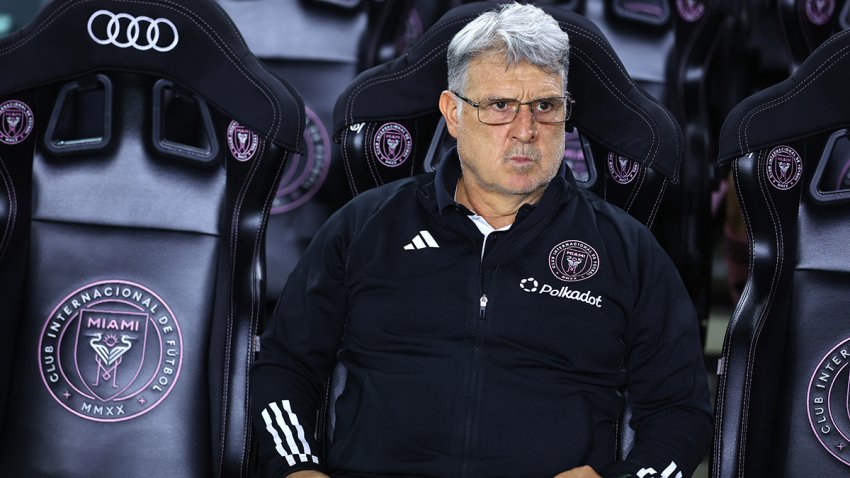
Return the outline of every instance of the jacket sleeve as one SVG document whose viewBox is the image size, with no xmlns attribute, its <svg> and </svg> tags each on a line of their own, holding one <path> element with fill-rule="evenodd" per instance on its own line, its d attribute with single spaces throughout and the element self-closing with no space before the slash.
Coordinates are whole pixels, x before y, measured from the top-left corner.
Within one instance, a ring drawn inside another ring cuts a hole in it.
<svg viewBox="0 0 850 478">
<path fill-rule="evenodd" d="M 711 436 L 711 416 L 706 375 L 697 319 L 691 300 L 672 262 L 647 230 L 641 228 L 636 252 L 638 268 L 632 275 L 635 285 L 635 306 L 628 320 L 626 368 L 628 372 L 628 398 L 633 414 L 631 425 L 636 431 L 636 439 L 627 459 L 605 468 L 600 474 L 605 478 L 637 477 L 642 478 L 689 478 L 705 455 Z"/>
<path fill-rule="evenodd" d="M 270 478 L 280 478 L 298 470 L 311 469 L 324 471 L 322 459 L 319 455 L 316 437 L 317 416 L 323 399 L 324 389 L 335 362 L 335 355 L 340 343 L 347 312 L 347 295 L 344 283 L 348 236 L 346 229 L 346 207 L 333 215 L 316 235 L 288 279 L 274 312 L 262 335 L 259 354 L 251 372 L 251 410 L 255 432 L 259 445 L 260 462 L 264 475 Z"/>
</svg>

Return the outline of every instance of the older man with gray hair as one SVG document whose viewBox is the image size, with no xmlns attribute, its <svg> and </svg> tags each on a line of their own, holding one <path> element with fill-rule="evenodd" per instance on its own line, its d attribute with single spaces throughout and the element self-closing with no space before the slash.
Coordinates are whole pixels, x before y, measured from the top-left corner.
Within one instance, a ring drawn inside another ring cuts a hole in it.
<svg viewBox="0 0 850 478">
<path fill-rule="evenodd" d="M 694 309 L 676 271 L 649 231 L 622 211 L 578 187 L 563 162 L 565 124 L 570 118 L 573 100 L 566 90 L 569 40 L 556 21 L 536 6 L 510 4 L 480 15 L 454 37 L 448 49 L 449 87 L 439 98 L 439 106 L 458 148 L 440 162 L 437 171 L 386 185 L 361 194 L 335 214 L 318 233 L 289 280 L 263 338 L 260 356 L 252 372 L 252 401 L 262 457 L 269 478 L 352 477 L 435 477 L 680 478 L 691 475 L 705 452 L 710 435 L 710 408 Z M 333 442 L 326 456 L 319 456 L 315 442 L 316 412 L 323 404 L 322 388 L 336 366 L 347 378 L 335 406 Z M 617 460 L 617 428 L 628 395 L 638 439 L 627 459 Z"/>
</svg>

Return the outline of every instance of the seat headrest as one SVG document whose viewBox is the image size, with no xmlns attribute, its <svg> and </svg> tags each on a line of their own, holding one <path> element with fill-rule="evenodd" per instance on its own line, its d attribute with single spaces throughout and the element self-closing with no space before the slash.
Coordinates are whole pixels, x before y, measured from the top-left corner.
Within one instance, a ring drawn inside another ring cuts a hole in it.
<svg viewBox="0 0 850 478">
<path fill-rule="evenodd" d="M 850 76 L 850 31 L 843 31 L 832 36 L 812 53 L 788 79 L 748 97 L 736 105 L 727 116 L 721 129 L 718 162 L 723 164 L 754 151 L 767 148 L 815 134 L 850 125 L 850 95 L 846 94 L 847 80 Z"/>
<path fill-rule="evenodd" d="M 637 87 L 611 46 L 597 27 L 583 17 L 558 5 L 542 5 L 543 9 L 553 16 L 570 36 L 571 52 L 568 76 L 568 89 L 575 100 L 572 123 L 586 136 L 615 152 L 638 161 L 675 181 L 683 151 L 683 137 L 680 127 L 661 104 Z M 483 12 L 496 6 L 495 2 L 478 2 L 464 5 L 451 10 L 432 26 L 404 56 L 362 72 L 340 96 L 334 111 L 336 138 L 348 126 L 363 122 L 414 118 L 436 112 L 439 94 L 447 87 L 446 51 L 451 38 L 470 21 Z"/>
<path fill-rule="evenodd" d="M 7 66 L 0 77 L 0 96 L 6 96 L 17 91 L 106 69 L 112 69 L 155 75 L 169 79 L 196 93 L 208 102 L 273 142 L 290 150 L 303 152 L 304 107 L 300 97 L 288 83 L 267 72 L 250 52 L 235 26 L 219 6 L 211 0 L 147 0 L 143 2 L 128 0 L 70 0 L 49 2 L 29 25 L 0 42 L 0 62 Z M 222 61 L 196 61 L 196 59 L 220 57 Z"/>
</svg>

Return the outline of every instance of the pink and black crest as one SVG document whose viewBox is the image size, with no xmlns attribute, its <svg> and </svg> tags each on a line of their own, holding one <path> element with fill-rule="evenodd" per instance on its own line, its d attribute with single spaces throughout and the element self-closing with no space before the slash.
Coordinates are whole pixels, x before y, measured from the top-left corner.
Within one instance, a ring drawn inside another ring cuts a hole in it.
<svg viewBox="0 0 850 478">
<path fill-rule="evenodd" d="M 22 142 L 29 136 L 33 129 L 34 125 L 34 119 L 32 111 L 26 103 L 16 100 L 10 100 L 0 104 L 0 142 L 9 145 L 14 145 Z"/>
<path fill-rule="evenodd" d="M 227 140 L 230 151 L 234 158 L 240 161 L 247 161 L 251 159 L 257 151 L 259 144 L 259 136 L 251 130 L 235 121 L 231 121 L 227 130 Z"/>
<path fill-rule="evenodd" d="M 374 137 L 373 146 L 373 152 L 380 163 L 388 167 L 397 167 L 404 163 L 410 155 L 412 148 L 412 137 L 406 128 L 399 123 L 391 122 L 383 125 L 378 129 Z"/>
<path fill-rule="evenodd" d="M 567 282 L 576 282 L 590 278 L 598 272 L 600 264 L 599 256 L 593 247 L 581 241 L 575 240 L 569 240 L 560 243 L 553 248 L 549 255 L 549 263 L 550 269 L 553 275 L 560 280 Z"/>
<path fill-rule="evenodd" d="M 850 337 L 836 346 L 823 357 L 815 369 L 809 383 L 806 404 L 808 412 L 808 419 L 815 436 L 822 447 L 830 454 L 845 465 L 850 466 L 850 366 Z"/>
<path fill-rule="evenodd" d="M 115 280 L 92 283 L 76 290 L 57 305 L 47 319 L 39 341 L 38 357 L 41 376 L 48 391 L 57 402 L 73 414 L 89 420 L 105 422 L 129 420 L 152 410 L 168 396 L 179 377 L 182 364 L 182 335 L 177 320 L 166 303 L 149 289 L 133 282 Z"/>
<path fill-rule="evenodd" d="M 639 169 L 639 163 L 609 151 L 607 159 L 608 169 L 612 179 L 616 182 L 624 185 L 630 183 L 638 175 Z"/>
<path fill-rule="evenodd" d="M 813 24 L 818 25 L 823 25 L 829 22 L 833 15 L 835 7 L 835 0 L 805 0 L 805 10 L 807 19 Z"/>
<path fill-rule="evenodd" d="M 768 153 L 766 164 L 766 170 L 767 176 L 771 184 L 776 188 L 780 190 L 787 190 L 792 188 L 799 182 L 802 175 L 802 160 L 799 154 L 792 148 L 788 146 L 777 146 Z"/>
<path fill-rule="evenodd" d="M 698 0 L 676 0 L 676 6 L 679 16 L 685 21 L 690 23 L 695 22 L 703 16 L 705 11 L 705 4 Z"/>
</svg>

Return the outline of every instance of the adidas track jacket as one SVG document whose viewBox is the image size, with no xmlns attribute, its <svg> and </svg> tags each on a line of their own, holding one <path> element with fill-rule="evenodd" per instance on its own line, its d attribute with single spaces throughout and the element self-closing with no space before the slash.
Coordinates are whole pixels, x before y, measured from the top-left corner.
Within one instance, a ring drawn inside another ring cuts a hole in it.
<svg viewBox="0 0 850 478">
<path fill-rule="evenodd" d="M 299 469 L 318 469 L 336 477 L 425 477 L 548 478 L 575 466 L 591 465 L 604 477 L 676 478 L 690 476 L 704 455 L 711 434 L 708 395 L 695 312 L 671 262 L 646 228 L 620 210 L 576 186 L 569 172 L 563 167 L 536 206 L 523 206 L 510 230 L 483 235 L 451 197 L 461 171 L 456 156 L 451 156 L 434 172 L 364 192 L 334 214 L 315 237 L 289 280 L 261 340 L 261 351 L 252 372 L 252 411 L 265 477 L 280 478 Z M 335 366 L 345 374 L 345 386 L 335 405 L 333 443 L 323 455 L 315 438 L 318 410 L 325 408 L 325 386 Z M 617 425 L 628 396 L 638 437 L 626 461 L 617 461 Z"/>
</svg>

